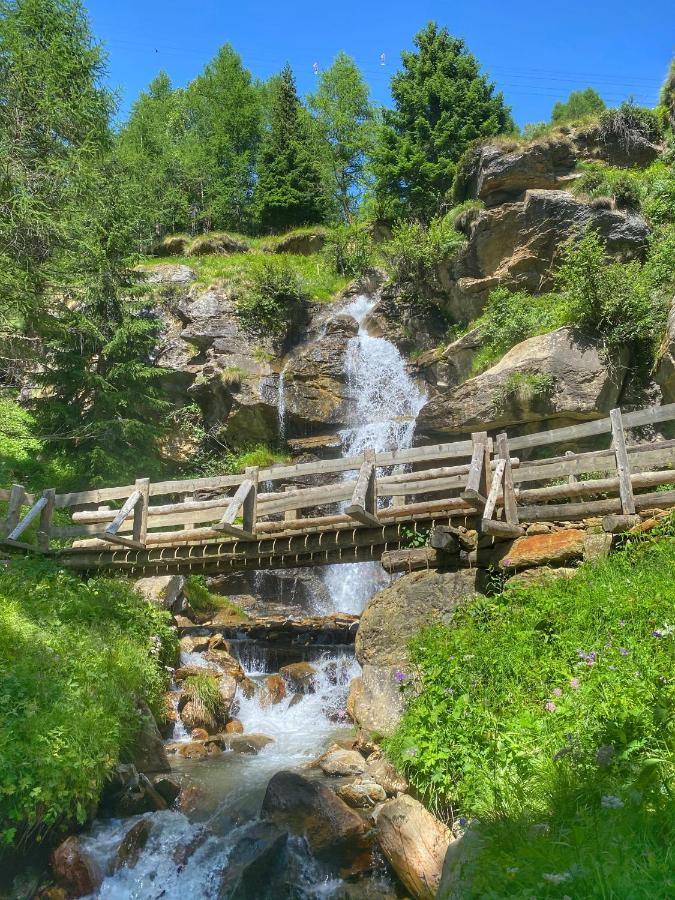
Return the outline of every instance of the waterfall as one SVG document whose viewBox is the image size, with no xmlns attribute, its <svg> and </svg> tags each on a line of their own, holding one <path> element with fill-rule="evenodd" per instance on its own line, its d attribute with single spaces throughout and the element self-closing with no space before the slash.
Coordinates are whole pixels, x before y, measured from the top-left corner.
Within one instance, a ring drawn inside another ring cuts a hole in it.
<svg viewBox="0 0 675 900">
<path fill-rule="evenodd" d="M 285 443 L 286 437 L 286 409 L 285 386 L 285 366 L 278 375 L 277 390 L 278 431 L 278 439 L 281 446 Z"/>
<path fill-rule="evenodd" d="M 354 400 L 350 425 L 340 433 L 343 456 L 360 455 L 368 448 L 379 452 L 411 446 L 417 417 L 427 399 L 425 393 L 408 374 L 404 360 L 397 348 L 388 340 L 368 334 L 364 322 L 376 303 L 375 298 L 359 294 L 343 310 L 357 321 L 359 328 L 357 335 L 350 340 L 347 350 L 345 368 L 350 395 Z M 324 579 L 334 601 L 334 610 L 359 614 L 372 594 L 388 583 L 388 577 L 379 563 L 354 563 L 329 566 L 324 571 Z"/>
</svg>

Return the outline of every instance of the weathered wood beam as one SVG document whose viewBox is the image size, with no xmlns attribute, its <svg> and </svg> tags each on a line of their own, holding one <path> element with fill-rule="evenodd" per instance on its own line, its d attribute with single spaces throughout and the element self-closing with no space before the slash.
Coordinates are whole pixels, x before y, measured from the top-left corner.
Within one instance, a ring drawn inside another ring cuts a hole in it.
<svg viewBox="0 0 675 900">
<path fill-rule="evenodd" d="M 348 516 L 365 525 L 378 526 L 380 522 L 376 514 L 377 505 L 375 455 L 372 451 L 367 451 L 365 455 L 366 459 L 362 465 L 354 488 L 350 504 L 345 511 Z"/>
<path fill-rule="evenodd" d="M 6 540 L 10 542 L 16 542 L 21 535 L 43 511 L 48 503 L 48 498 L 42 495 L 35 503 L 28 512 L 7 536 Z"/>
<path fill-rule="evenodd" d="M 136 505 L 141 499 L 142 495 L 139 490 L 134 490 L 130 495 L 121 508 L 116 514 L 113 520 L 103 532 L 102 537 L 104 540 L 116 535 L 121 526 L 134 509 Z"/>
<path fill-rule="evenodd" d="M 145 546 L 148 525 L 149 488 L 150 482 L 149 477 L 136 480 L 136 490 L 139 492 L 140 496 L 134 507 L 134 513 L 132 535 L 132 541 Z"/>
<path fill-rule="evenodd" d="M 491 520 L 502 488 L 502 481 L 506 464 L 505 460 L 500 459 L 495 470 L 490 488 L 483 511 L 483 525 Z"/>
<path fill-rule="evenodd" d="M 634 515 L 636 510 L 631 481 L 631 473 L 627 450 L 621 411 L 618 407 L 610 411 L 613 444 L 616 460 L 616 467 L 619 480 L 619 489 L 623 515 Z"/>
<path fill-rule="evenodd" d="M 41 513 L 39 528 L 37 536 L 37 545 L 40 551 L 45 552 L 49 550 L 49 548 L 56 493 L 55 489 L 48 489 L 44 491 L 43 496 L 46 501 Z"/>
<path fill-rule="evenodd" d="M 11 534 L 18 524 L 20 520 L 20 511 L 22 506 L 26 500 L 26 493 L 24 487 L 18 484 L 12 484 L 9 495 L 7 516 L 5 522 L 8 534 Z"/>
<path fill-rule="evenodd" d="M 519 521 L 513 478 L 513 471 L 508 437 L 506 432 L 501 432 L 496 439 L 496 448 L 499 459 L 504 461 L 503 496 L 504 515 L 507 523 L 511 525 L 517 525 Z"/>
<path fill-rule="evenodd" d="M 235 537 L 255 539 L 255 535 L 257 512 L 257 501 L 258 467 L 251 467 L 246 469 L 246 478 L 240 486 L 232 499 L 219 523 L 214 526 L 215 530 Z M 242 526 L 235 526 L 234 522 L 241 512 Z"/>
<path fill-rule="evenodd" d="M 485 506 L 487 501 L 488 487 L 491 472 L 489 449 L 487 432 L 477 432 L 472 434 L 472 455 L 466 487 L 461 496 L 463 500 L 474 504 L 482 510 Z"/>
</svg>

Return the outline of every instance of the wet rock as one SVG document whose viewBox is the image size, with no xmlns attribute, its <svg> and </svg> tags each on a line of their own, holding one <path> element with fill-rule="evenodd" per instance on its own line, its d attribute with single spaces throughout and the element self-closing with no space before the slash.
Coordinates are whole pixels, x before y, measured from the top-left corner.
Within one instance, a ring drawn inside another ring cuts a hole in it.
<svg viewBox="0 0 675 900">
<path fill-rule="evenodd" d="M 292 771 L 282 771 L 273 776 L 268 785 L 262 807 L 262 815 L 298 835 L 305 835 L 312 851 L 319 855 L 326 854 L 345 846 L 353 846 L 363 839 L 366 827 L 362 818 L 350 808 L 329 788 Z"/>
<path fill-rule="evenodd" d="M 515 346 L 492 368 L 454 388 L 436 394 L 423 408 L 418 419 L 418 432 L 431 440 L 443 440 L 480 429 L 490 431 L 526 424 L 530 430 L 541 430 L 542 423 L 551 428 L 608 415 L 610 409 L 617 405 L 629 358 L 628 349 L 616 351 L 609 366 L 598 342 L 579 336 L 572 328 L 562 328 L 544 335 L 532 337 Z"/>
<path fill-rule="evenodd" d="M 170 765 L 164 747 L 164 743 L 156 722 L 147 704 L 141 701 L 138 705 L 139 723 L 139 728 L 133 743 L 127 753 L 124 761 L 133 764 L 140 773 L 170 772 Z"/>
<path fill-rule="evenodd" d="M 75 835 L 67 838 L 56 848 L 51 857 L 51 866 L 56 880 L 68 893 L 69 897 L 80 897 L 93 893 L 97 879 L 93 866 L 83 853 L 79 839 Z"/>
<path fill-rule="evenodd" d="M 112 871 L 116 872 L 121 868 L 125 866 L 130 869 L 135 866 L 142 850 L 146 844 L 152 829 L 152 823 L 150 819 L 142 819 L 131 827 L 123 839 L 119 846 L 112 865 Z"/>
<path fill-rule="evenodd" d="M 378 592 L 370 599 L 362 615 L 355 642 L 356 656 L 361 665 L 391 666 L 404 665 L 408 657 L 408 645 L 410 640 L 418 631 L 434 623 L 447 623 L 462 600 L 477 593 L 477 575 L 475 570 L 461 570 L 457 572 L 419 572 L 401 577 L 393 585 Z"/>
<path fill-rule="evenodd" d="M 209 735 L 208 731 L 206 729 L 197 727 L 191 730 L 191 738 L 196 741 L 203 741 L 208 739 Z"/>
<path fill-rule="evenodd" d="M 382 806 L 377 818 L 377 836 L 378 842 L 387 860 L 412 896 L 421 900 L 434 900 L 440 882 L 445 856 L 452 839 L 451 831 L 430 813 L 417 801 L 408 795 L 403 794 Z"/>
<path fill-rule="evenodd" d="M 268 822 L 263 821 L 249 825 L 235 846 L 230 856 L 230 862 L 222 877 L 218 892 L 218 898 L 230 900 L 275 900 L 285 895 L 282 886 L 286 878 L 288 833 Z"/>
<path fill-rule="evenodd" d="M 207 651 L 210 649 L 210 639 L 209 634 L 205 636 L 185 636 L 180 639 L 179 644 L 181 653 L 191 654 L 192 653 L 199 653 Z"/>
<path fill-rule="evenodd" d="M 216 679 L 221 674 L 214 663 L 209 666 L 188 665 L 179 667 L 175 670 L 174 677 L 175 681 L 179 683 L 190 677 L 202 675 L 210 675 Z"/>
<path fill-rule="evenodd" d="M 188 759 L 200 759 L 205 758 L 208 754 L 208 752 L 204 742 L 200 741 L 192 741 L 179 744 L 176 749 L 178 754 L 183 758 Z"/>
<path fill-rule="evenodd" d="M 383 787 L 375 781 L 367 776 L 356 778 L 353 782 L 339 786 L 336 790 L 337 795 L 343 800 L 352 808 L 363 809 L 374 807 L 378 803 L 387 800 L 387 795 Z"/>
<path fill-rule="evenodd" d="M 289 702 L 288 707 L 289 709 L 293 707 L 302 702 L 304 695 L 300 693 L 294 693 Z"/>
<path fill-rule="evenodd" d="M 323 756 L 320 766 L 323 772 L 328 775 L 335 776 L 342 776 L 363 774 L 366 769 L 366 762 L 359 752 L 351 750 L 337 749 Z"/>
<path fill-rule="evenodd" d="M 317 672 L 316 668 L 310 664 L 305 662 L 300 662 L 285 666 L 280 669 L 279 673 L 289 684 L 293 692 L 305 694 L 313 691 Z"/>
<path fill-rule="evenodd" d="M 223 673 L 232 677 L 238 682 L 243 681 L 246 677 L 244 670 L 240 664 L 230 653 L 225 650 L 217 649 L 210 649 L 204 655 L 205 660 L 218 666 Z"/>
<path fill-rule="evenodd" d="M 218 687 L 221 700 L 221 704 L 220 717 L 222 721 L 228 718 L 236 695 L 237 687 L 237 681 L 230 675 L 223 675 L 218 680 Z"/>
<path fill-rule="evenodd" d="M 376 751 L 367 758 L 367 768 L 366 775 L 370 778 L 378 783 L 384 790 L 388 796 L 393 796 L 407 791 L 409 786 L 407 781 L 403 775 L 386 759 L 381 751 Z"/>
<path fill-rule="evenodd" d="M 180 783 L 176 778 L 166 775 L 153 776 L 152 783 L 154 788 L 167 804 L 169 807 L 173 804 L 179 796 L 181 792 L 181 787 Z"/>
<path fill-rule="evenodd" d="M 286 684 L 283 678 L 280 674 L 272 674 L 267 677 L 265 681 L 265 685 L 260 699 L 260 703 L 263 708 L 280 703 L 286 696 Z"/>
<path fill-rule="evenodd" d="M 243 734 L 244 730 L 243 725 L 239 719 L 233 718 L 226 724 L 225 729 L 225 734 Z"/>
<path fill-rule="evenodd" d="M 274 742 L 274 739 L 265 735 L 252 733 L 250 734 L 238 734 L 229 732 L 224 735 L 223 748 L 236 753 L 253 754 L 257 754 L 265 748 L 269 744 Z"/>
<path fill-rule="evenodd" d="M 192 732 L 194 730 L 202 731 L 203 730 L 210 734 L 214 733 L 219 728 L 219 723 L 210 710 L 206 708 L 200 703 L 189 700 L 181 710 L 180 715 L 183 723 L 186 728 Z"/>
</svg>

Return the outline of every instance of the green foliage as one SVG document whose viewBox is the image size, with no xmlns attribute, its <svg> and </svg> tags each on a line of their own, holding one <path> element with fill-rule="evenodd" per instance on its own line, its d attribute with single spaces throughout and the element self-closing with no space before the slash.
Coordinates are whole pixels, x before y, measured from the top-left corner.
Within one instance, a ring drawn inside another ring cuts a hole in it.
<svg viewBox="0 0 675 900">
<path fill-rule="evenodd" d="M 222 707 L 222 702 L 217 679 L 210 675 L 201 673 L 190 676 L 183 681 L 182 688 L 189 700 L 205 719 L 210 719 L 214 727 L 219 720 Z"/>
<path fill-rule="evenodd" d="M 328 234 L 325 249 L 325 253 L 332 267 L 341 275 L 351 277 L 358 277 L 373 266 L 375 255 L 373 249 L 372 231 L 368 224 L 345 224 L 335 225 Z"/>
<path fill-rule="evenodd" d="M 671 128 L 675 123 L 675 59 L 673 59 L 670 64 L 667 76 L 662 87 L 659 100 L 661 105 L 667 110 L 670 120 Z"/>
<path fill-rule="evenodd" d="M 498 392 L 495 398 L 495 407 L 505 409 L 514 401 L 522 405 L 528 405 L 534 403 L 538 400 L 544 400 L 550 397 L 555 388 L 555 378 L 548 373 L 530 372 L 514 372 L 509 375 L 504 385 Z"/>
<path fill-rule="evenodd" d="M 414 37 L 415 51 L 402 53 L 403 69 L 393 76 L 391 88 L 395 106 L 393 110 L 385 110 L 373 167 L 377 180 L 376 190 L 382 207 L 394 216 L 405 215 L 428 221 L 440 212 L 452 185 L 459 159 L 472 141 L 513 130 L 512 119 L 500 93 L 495 94 L 493 85 L 480 72 L 478 62 L 466 49 L 462 40 L 451 37 L 445 28 L 439 29 L 435 23 L 430 23 Z"/>
<path fill-rule="evenodd" d="M 257 180 L 254 195 L 255 212 L 259 226 L 266 231 L 279 231 L 295 226 L 322 222 L 326 216 L 327 207 L 321 168 L 317 156 L 311 118 L 298 97 L 295 80 L 290 66 L 286 65 L 279 76 L 271 82 L 268 109 L 269 121 L 264 131 L 257 162 Z"/>
<path fill-rule="evenodd" d="M 463 245 L 465 238 L 457 229 L 455 224 L 463 207 L 458 207 L 441 216 L 435 218 L 427 225 L 414 221 L 401 221 L 394 226 L 391 240 L 383 246 L 382 253 L 394 280 L 408 293 L 414 295 L 417 300 L 427 299 L 441 288 L 438 279 L 438 267 L 449 260 Z"/>
<path fill-rule="evenodd" d="M 552 124 L 560 124 L 581 120 L 587 117 L 596 117 L 606 109 L 606 104 L 598 93 L 593 88 L 589 87 L 584 90 L 572 91 L 566 102 L 556 102 L 553 107 L 551 118 Z"/>
<path fill-rule="evenodd" d="M 290 261 L 284 256 L 262 258 L 250 273 L 250 282 L 237 298 L 237 304 L 244 327 L 255 333 L 273 333 L 282 334 L 287 327 L 292 307 L 304 301 L 306 297 L 300 280 Z"/>
<path fill-rule="evenodd" d="M 611 197 L 617 206 L 640 209 L 643 178 L 639 172 L 612 167 L 601 163 L 580 163 L 581 176 L 573 185 L 575 193 L 584 195 L 590 198 Z"/>
<path fill-rule="evenodd" d="M 244 620 L 249 619 L 242 608 L 227 598 L 210 592 L 203 576 L 192 575 L 187 577 L 184 589 L 185 597 L 196 612 L 212 614 L 219 610 L 227 610 L 234 616 Z"/>
<path fill-rule="evenodd" d="M 403 526 L 401 530 L 401 549 L 410 549 L 423 548 L 429 544 L 431 533 L 431 529 L 418 528 L 417 526 L 410 527 Z"/>
<path fill-rule="evenodd" d="M 628 146 L 638 138 L 653 142 L 659 142 L 663 136 L 663 124 L 657 112 L 651 109 L 638 106 L 631 101 L 627 101 L 616 108 L 605 110 L 600 116 L 599 121 L 601 138 L 608 142 L 622 143 Z"/>
<path fill-rule="evenodd" d="M 369 89 L 353 59 L 341 51 L 337 55 L 331 66 L 320 73 L 317 91 L 308 98 L 310 107 L 316 116 L 321 136 L 328 149 L 331 188 L 342 217 L 346 222 L 351 220 L 366 183 L 366 162 L 372 148 L 374 114 L 369 99 Z"/>
<path fill-rule="evenodd" d="M 428 802 L 440 809 L 452 804 L 466 816 L 491 817 L 545 816 L 560 806 L 602 814 L 602 797 L 615 796 L 628 807 L 647 811 L 660 804 L 675 772 L 675 693 L 672 679 L 675 643 L 671 603 L 675 540 L 671 537 L 633 546 L 603 561 L 582 566 L 575 577 L 513 587 L 496 597 L 467 601 L 449 627 L 434 626 L 415 639 L 411 649 L 415 675 L 408 683 L 409 702 L 400 726 L 387 749 Z"/>
<path fill-rule="evenodd" d="M 49 563 L 14 562 L 4 571 L 0 585 L 0 842 L 12 844 L 30 836 L 39 837 L 58 823 L 83 823 L 97 802 L 106 777 L 134 737 L 139 724 L 136 701 L 144 698 L 158 716 L 162 714 L 167 677 L 163 666 L 174 663 L 176 645 L 167 614 L 146 603 L 123 582 L 98 578 L 88 581 L 70 575 Z"/>
</svg>

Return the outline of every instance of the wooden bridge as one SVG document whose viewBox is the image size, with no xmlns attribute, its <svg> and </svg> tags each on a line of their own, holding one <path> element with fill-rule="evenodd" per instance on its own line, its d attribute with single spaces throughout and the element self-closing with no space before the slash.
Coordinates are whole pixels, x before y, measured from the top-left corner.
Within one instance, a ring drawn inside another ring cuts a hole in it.
<svg viewBox="0 0 675 900">
<path fill-rule="evenodd" d="M 505 432 L 492 437 L 478 431 L 469 440 L 333 460 L 247 469 L 245 474 L 162 482 L 141 478 L 131 485 L 60 494 L 51 488 L 32 496 L 19 484 L 0 492 L 9 512 L 0 526 L 1 543 L 7 548 L 56 556 L 64 567 L 82 571 L 140 575 L 196 572 L 210 574 L 237 571 L 379 560 L 385 552 L 408 546 L 413 531 L 462 519 L 493 539 L 514 538 L 524 533 L 523 523 L 581 520 L 590 516 L 613 514 L 630 516 L 642 509 L 675 507 L 675 439 L 631 443 L 625 432 L 675 420 L 675 404 L 625 413 L 615 408 L 607 418 L 509 439 Z M 568 449 L 583 442 L 598 444 L 609 434 L 609 448 L 578 452 Z"/>
</svg>

